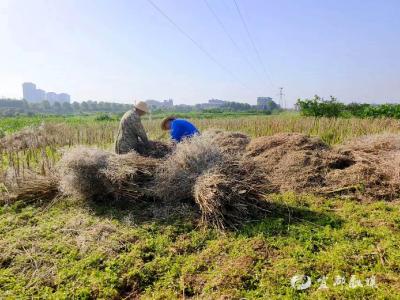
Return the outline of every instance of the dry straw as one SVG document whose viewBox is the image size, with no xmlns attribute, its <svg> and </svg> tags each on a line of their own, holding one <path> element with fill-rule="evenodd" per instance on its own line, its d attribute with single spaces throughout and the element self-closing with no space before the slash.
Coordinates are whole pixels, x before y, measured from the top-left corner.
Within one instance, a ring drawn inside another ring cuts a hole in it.
<svg viewBox="0 0 400 300">
<path fill-rule="evenodd" d="M 150 195 L 150 186 L 153 180 L 155 170 L 160 161 L 154 158 L 141 156 L 134 152 L 122 155 L 119 155 L 98 149 L 94 149 L 79 147 L 68 152 L 61 160 L 58 166 L 60 177 L 60 188 L 63 193 L 89 200 L 98 201 L 106 201 L 123 199 L 133 201 L 143 200 L 142 198 Z"/>
<path fill-rule="evenodd" d="M 225 160 L 224 155 L 221 150 L 217 145 L 212 143 L 212 138 L 205 136 L 197 136 L 178 144 L 173 154 L 160 164 L 156 172 L 155 185 L 155 194 L 160 198 L 169 201 L 182 200 L 192 198 L 192 193 L 193 187 L 198 177 L 209 169 L 219 165 Z"/>
<path fill-rule="evenodd" d="M 106 168 L 109 158 L 114 154 L 98 149 L 94 149 L 83 147 L 77 147 L 65 153 L 62 158 L 57 167 L 60 179 L 60 189 L 63 194 L 69 195 L 85 199 L 97 200 L 106 199 L 113 190 L 102 170 Z"/>
<path fill-rule="evenodd" d="M 107 182 L 112 188 L 112 197 L 115 199 L 131 200 L 138 201 L 145 200 L 153 196 L 153 183 L 155 171 L 160 162 L 158 159 L 149 157 L 143 157 L 136 153 L 132 152 L 124 155 L 114 155 L 110 156 L 107 162 L 107 166 L 101 170 L 102 175 L 104 175 L 108 182 Z"/>
<path fill-rule="evenodd" d="M 246 147 L 250 142 L 250 137 L 242 133 L 236 132 L 232 132 L 220 130 L 208 130 L 201 134 L 205 137 L 210 139 L 212 143 L 217 145 L 223 153 L 234 155 L 242 155 Z"/>
<path fill-rule="evenodd" d="M 256 168 L 249 168 L 235 162 L 225 162 L 224 165 L 210 169 L 197 178 L 194 186 L 193 195 L 196 203 L 199 207 L 202 215 L 202 224 L 209 225 L 221 229 L 231 228 L 236 228 L 251 220 L 258 219 L 264 215 L 268 207 L 265 198 L 264 192 L 270 189 L 269 182 L 264 179 Z"/>
<path fill-rule="evenodd" d="M 299 134 L 282 134 L 254 139 L 248 145 L 246 136 L 240 134 L 215 131 L 179 143 L 174 150 L 170 145 L 158 144 L 155 156 L 164 158 L 143 157 L 135 153 L 120 155 L 98 149 L 79 147 L 72 149 L 65 153 L 51 176 L 38 176 L 23 180 L 7 195 L 10 200 L 22 200 L 26 202 L 49 199 L 59 194 L 75 196 L 86 200 L 99 201 L 125 200 L 130 201 L 146 201 L 157 197 L 166 207 L 172 203 L 192 203 L 198 207 L 203 224 L 223 228 L 236 228 L 244 223 L 263 216 L 268 207 L 264 195 L 273 192 L 294 191 L 321 194 L 329 196 L 338 194 L 363 200 L 398 199 L 400 192 L 400 138 L 396 136 L 376 136 L 350 141 L 343 146 L 331 148 L 319 139 Z"/>
<path fill-rule="evenodd" d="M 58 187 L 58 181 L 57 177 L 53 176 L 43 176 L 31 174 L 24 178 L 18 185 L 14 186 L 11 192 L 4 193 L 0 193 L 2 196 L 0 203 L 12 203 L 17 201 L 21 201 L 27 204 L 32 203 L 48 202 L 60 195 Z"/>
</svg>

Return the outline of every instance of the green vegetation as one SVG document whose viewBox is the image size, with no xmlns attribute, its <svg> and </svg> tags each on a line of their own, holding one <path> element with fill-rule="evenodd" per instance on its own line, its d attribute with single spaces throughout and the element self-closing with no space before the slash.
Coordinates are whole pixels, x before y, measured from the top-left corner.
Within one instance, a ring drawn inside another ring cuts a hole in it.
<svg viewBox="0 0 400 300">
<path fill-rule="evenodd" d="M 43 298 L 72 299 L 135 297 L 140 294 L 144 299 L 173 299 L 195 296 L 210 299 L 224 297 L 238 299 L 242 297 L 249 299 L 259 298 L 316 299 L 380 298 L 393 299 L 400 297 L 398 275 L 400 264 L 400 211 L 395 203 L 358 203 L 341 199 L 328 200 L 305 196 L 286 195 L 274 196 L 273 201 L 278 207 L 263 221 L 249 225 L 236 232 L 220 233 L 216 231 L 196 228 L 188 218 L 174 217 L 162 221 L 142 218 L 140 206 L 112 207 L 102 206 L 88 207 L 74 199 L 63 199 L 51 205 L 39 206 L 24 205 L 20 202 L 0 209 L 0 295 L 11 298 Z M 290 279 L 297 274 L 309 275 L 313 281 L 311 287 L 301 292 L 291 288 Z M 349 280 L 353 274 L 361 280 L 364 287 L 349 288 Z M 320 285 L 316 280 L 327 275 L 328 290 L 317 290 Z M 364 281 L 372 276 L 376 277 L 376 288 L 367 287 Z M 343 276 L 347 282 L 343 285 L 334 286 L 334 276 Z"/>
<path fill-rule="evenodd" d="M 4 99 L 0 99 L 0 116 L 9 117 L 44 115 L 71 115 L 94 114 L 122 114 L 133 106 L 130 104 L 125 104 L 106 102 L 88 101 L 84 101 L 80 103 L 76 102 L 71 103 L 67 102 L 61 103 L 58 102 L 50 103 L 46 101 L 32 103 L 25 100 Z M 273 101 L 267 106 L 263 107 L 253 106 L 246 103 L 230 102 L 226 102 L 218 108 L 207 109 L 199 105 L 178 105 L 167 108 L 162 108 L 153 107 L 152 111 L 155 115 L 178 114 L 193 115 L 204 114 L 212 116 L 237 113 L 246 115 L 263 114 L 269 114 L 279 112 L 281 108 Z"/>
<path fill-rule="evenodd" d="M 312 99 L 298 100 L 297 105 L 302 115 L 306 116 L 321 117 L 343 117 L 348 118 L 348 117 L 371 118 L 393 118 L 400 119 L 400 104 L 387 104 L 377 105 L 352 103 L 347 105 L 343 103 L 338 102 L 336 98 L 332 97 L 328 100 L 316 96 Z"/>
<path fill-rule="evenodd" d="M 102 122 L 112 122 L 116 124 L 118 123 L 123 113 L 93 113 L 95 114 L 71 115 L 46 115 L 24 116 L 8 117 L 0 118 L 0 131 L 6 134 L 16 132 L 28 126 L 38 126 L 43 123 L 54 124 L 64 123 L 70 125 L 87 125 Z M 147 123 L 151 120 L 155 120 L 157 122 L 169 115 L 173 115 L 179 118 L 196 119 L 209 119 L 232 118 L 254 116 L 261 116 L 260 117 L 271 114 L 268 112 L 256 111 L 240 112 L 218 111 L 190 112 L 185 113 L 179 112 L 164 112 L 153 113 L 151 116 L 148 115 L 143 118 L 143 122 Z"/>
<path fill-rule="evenodd" d="M 108 112 L 111 113 L 121 113 L 126 111 L 132 106 L 128 104 L 111 103 L 109 102 L 83 101 L 82 103 L 74 102 L 73 103 L 65 102 L 61 103 L 57 102 L 51 104 L 47 101 L 37 102 L 38 103 L 27 102 L 26 100 L 0 99 L 0 116 L 8 117 L 25 115 L 32 116 L 39 114 L 46 115 L 66 115 L 88 113 Z"/>
</svg>

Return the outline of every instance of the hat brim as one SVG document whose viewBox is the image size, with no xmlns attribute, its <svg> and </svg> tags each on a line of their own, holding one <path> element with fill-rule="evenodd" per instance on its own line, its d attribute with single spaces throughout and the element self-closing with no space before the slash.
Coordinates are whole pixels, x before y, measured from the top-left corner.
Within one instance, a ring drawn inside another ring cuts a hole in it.
<svg viewBox="0 0 400 300">
<path fill-rule="evenodd" d="M 164 119 L 161 123 L 161 129 L 164 130 L 168 130 L 167 126 L 166 128 L 167 123 L 176 119 L 175 117 L 168 117 Z"/>
<path fill-rule="evenodd" d="M 135 108 L 136 109 L 146 113 L 149 113 L 149 109 L 145 109 L 140 107 L 134 106 Z"/>
</svg>

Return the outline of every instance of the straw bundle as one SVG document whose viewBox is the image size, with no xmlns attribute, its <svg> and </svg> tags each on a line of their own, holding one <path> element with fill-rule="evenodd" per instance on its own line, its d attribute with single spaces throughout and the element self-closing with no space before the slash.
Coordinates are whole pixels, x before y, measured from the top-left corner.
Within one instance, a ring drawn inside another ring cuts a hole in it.
<svg viewBox="0 0 400 300">
<path fill-rule="evenodd" d="M 261 175 L 256 168 L 245 168 L 239 163 L 234 163 L 230 162 L 221 167 L 212 168 L 198 177 L 195 183 L 193 193 L 194 198 L 202 213 L 202 223 L 206 225 L 210 225 L 220 229 L 231 228 L 235 228 L 255 218 L 262 217 L 267 208 L 267 203 L 264 198 L 264 191 L 268 190 L 269 184 Z"/>
<path fill-rule="evenodd" d="M 157 169 L 155 180 L 155 193 L 159 198 L 171 201 L 188 199 L 192 198 L 192 190 L 197 178 L 206 171 L 222 163 L 226 158 L 218 146 L 212 143 L 210 137 L 201 136 L 197 136 L 178 144 L 174 152 L 166 160 L 161 163 Z"/>
</svg>

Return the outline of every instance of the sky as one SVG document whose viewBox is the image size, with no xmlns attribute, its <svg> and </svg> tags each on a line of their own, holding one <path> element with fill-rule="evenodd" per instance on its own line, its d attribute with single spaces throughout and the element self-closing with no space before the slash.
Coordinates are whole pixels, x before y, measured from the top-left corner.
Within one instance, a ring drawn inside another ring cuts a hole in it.
<svg viewBox="0 0 400 300">
<path fill-rule="evenodd" d="M 195 0 L 0 0 L 0 97 L 22 98 L 22 82 L 33 82 L 46 91 L 68 92 L 75 101 L 91 100 L 130 103 L 136 100 L 173 98 L 176 104 L 190 104 L 204 102 L 212 98 L 255 104 L 257 96 L 268 96 L 278 99 L 279 87 L 283 87 L 287 105 L 292 106 L 298 98 L 308 98 L 316 94 L 328 98 L 331 94 L 344 102 L 356 101 L 376 103 L 400 101 L 400 1 L 396 0 L 235 0 Z M 162 12 L 156 9 L 151 3 L 152 1 Z"/>
</svg>

